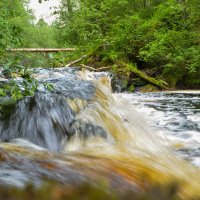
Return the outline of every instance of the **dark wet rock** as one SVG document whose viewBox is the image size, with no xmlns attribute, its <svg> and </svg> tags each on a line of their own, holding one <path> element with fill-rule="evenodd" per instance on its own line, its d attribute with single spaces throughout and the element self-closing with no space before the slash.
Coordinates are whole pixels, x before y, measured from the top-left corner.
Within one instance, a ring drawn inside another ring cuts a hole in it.
<svg viewBox="0 0 200 200">
<path fill-rule="evenodd" d="M 120 92 L 127 91 L 128 87 L 127 89 L 128 85 L 128 79 L 125 77 L 123 77 L 113 76 L 112 83 L 112 88 L 114 92 Z"/>
<path fill-rule="evenodd" d="M 40 84 L 38 91 L 33 97 L 27 97 L 15 103 L 6 103 L 5 105 L 1 105 L 0 112 L 0 139 L 5 142 L 8 142 L 16 138 L 24 138 L 39 146 L 47 148 L 54 151 L 61 151 L 72 136 L 87 139 L 88 137 L 95 136 L 106 137 L 106 132 L 100 127 L 95 124 L 87 123 L 89 122 L 76 121 L 76 116 L 78 113 L 73 110 L 67 102 L 67 100 L 72 100 L 80 99 L 88 103 L 94 97 L 95 89 L 93 82 L 81 79 L 77 74 L 71 74 L 65 71 L 55 71 L 44 69 L 40 70 L 37 78 Z M 53 84 L 53 90 L 50 91 L 45 88 L 44 83 Z"/>
<path fill-rule="evenodd" d="M 107 134 L 103 128 L 99 126 L 88 123 L 86 123 L 82 121 L 74 121 L 71 126 L 70 128 L 70 132 L 72 135 L 73 136 L 77 136 L 78 134 L 79 138 L 84 139 L 91 138 L 89 137 L 97 136 L 105 138 L 107 137 Z"/>
<path fill-rule="evenodd" d="M 67 98 L 71 98 L 74 99 L 78 98 L 82 99 L 89 100 L 94 96 L 95 91 L 95 87 L 92 82 L 84 80 L 80 80 L 75 76 L 71 76 L 73 77 L 67 78 L 68 77 L 55 78 L 47 80 L 45 81 L 53 85 L 54 88 L 52 92 L 51 90 L 51 93 L 63 96 Z"/>
<path fill-rule="evenodd" d="M 2 141 L 9 141 L 15 138 L 24 138 L 38 145 L 48 148 L 52 150 L 60 150 L 61 148 L 60 142 L 65 140 L 68 136 L 70 125 L 73 120 L 75 115 L 74 113 L 67 103 L 65 97 L 49 94 L 44 94 L 38 93 L 33 97 L 29 97 L 19 101 L 16 105 L 15 111 L 11 114 L 10 118 L 5 121 L 1 121 L 0 131 Z"/>
<path fill-rule="evenodd" d="M 72 136 L 77 137 L 84 139 L 94 136 L 106 137 L 106 133 L 101 127 L 94 124 L 89 123 L 75 120 L 75 116 L 76 114 L 71 108 L 66 101 L 66 98 L 62 96 L 53 94 L 48 94 L 38 93 L 33 97 L 28 97 L 18 102 L 15 106 L 14 111 L 7 116 L 5 120 L 0 121 L 0 136 L 2 141 L 7 142 L 13 139 L 18 138 L 23 138 L 28 140 L 42 147 L 44 147 L 54 151 L 60 151 L 64 146 L 72 137 Z"/>
</svg>

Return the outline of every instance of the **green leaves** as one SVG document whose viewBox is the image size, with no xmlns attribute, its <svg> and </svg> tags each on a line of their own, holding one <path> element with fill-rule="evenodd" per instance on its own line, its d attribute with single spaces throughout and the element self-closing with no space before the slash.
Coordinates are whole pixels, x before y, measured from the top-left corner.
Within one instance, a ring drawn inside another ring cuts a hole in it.
<svg viewBox="0 0 200 200">
<path fill-rule="evenodd" d="M 30 96 L 34 95 L 34 94 L 37 89 L 38 85 L 39 85 L 37 80 L 31 77 L 32 71 L 26 67 L 22 66 L 20 63 L 21 61 L 17 58 L 13 58 L 15 59 L 9 59 L 7 63 L 3 66 L 3 72 L 4 76 L 8 79 L 8 82 L 2 83 L 0 92 L 0 96 L 4 97 L 7 96 L 16 101 L 24 97 L 25 96 Z M 16 79 L 16 77 L 20 77 L 22 80 L 20 81 Z"/>
<path fill-rule="evenodd" d="M 7 95 L 5 91 L 3 90 L 5 89 L 0 88 L 0 96 L 5 97 Z"/>
<path fill-rule="evenodd" d="M 45 83 L 43 84 L 46 89 L 50 91 L 52 91 L 54 88 L 53 84 L 49 83 Z"/>
<path fill-rule="evenodd" d="M 4 50 L 7 46 L 14 46 L 14 45 L 18 46 L 23 44 L 23 40 L 25 32 L 25 29 L 27 29 L 27 27 L 30 27 L 32 18 L 31 12 L 28 12 L 25 7 L 28 1 L 24 0 L 20 0 L 22 1 L 16 0 L 9 1 L 3 0 L 1 0 L 0 5 L 0 11 L 1 9 L 0 18 L 0 31 L 1 29 L 0 38 L 0 49 Z"/>
<path fill-rule="evenodd" d="M 182 1 L 172 0 L 102 0 L 98 1 L 94 0 L 62 0 L 61 5 L 56 12 L 58 16 L 57 20 L 53 25 L 49 25 L 41 19 L 37 24 L 33 24 L 33 15 L 26 10 L 27 0 L 12 0 L 14 1 L 0 0 L 0 63 L 8 63 L 4 67 L 4 73 L 11 78 L 16 69 L 20 76 L 26 80 L 30 78 L 27 72 L 23 71 L 23 66 L 46 67 L 48 66 L 59 67 L 67 63 L 70 58 L 76 57 L 76 53 L 66 55 L 62 54 L 50 54 L 46 55 L 40 54 L 32 54 L 10 55 L 8 60 L 12 60 L 12 63 L 5 61 L 7 56 L 4 50 L 8 47 L 71 47 L 75 46 L 88 51 L 98 49 L 95 56 L 99 62 L 107 63 L 112 65 L 112 60 L 121 59 L 132 63 L 136 63 L 139 69 L 146 71 L 150 71 L 155 68 L 158 70 L 152 75 L 164 77 L 166 81 L 171 81 L 176 84 L 180 81 L 185 82 L 192 79 L 198 80 L 200 71 L 200 41 L 199 37 L 200 33 L 200 7 L 199 0 Z M 24 82 L 24 87 L 31 89 L 30 84 L 36 84 L 30 80 Z M 13 63 L 12 57 L 18 57 L 20 63 Z M 192 86 L 199 81 L 190 81 Z M 118 69 L 113 66 L 113 71 L 117 73 Z M 120 70 L 126 73 L 129 69 Z M 14 64 L 15 70 L 11 69 Z M 52 86 L 45 86 L 50 89 Z M 27 90 L 24 94 L 28 94 Z"/>
<path fill-rule="evenodd" d="M 155 75 L 164 77 L 168 81 L 173 80 L 173 85 L 180 81 L 184 82 L 187 79 L 199 79 L 198 75 L 200 72 L 200 48 L 199 50 L 200 42 L 199 38 L 200 32 L 200 16 L 199 18 L 200 5 L 198 0 L 183 1 L 169 0 L 105 0 L 97 1 L 91 0 L 77 1 L 70 13 L 66 8 L 66 0 L 62 0 L 60 15 L 56 23 L 58 38 L 58 42 L 63 45 L 68 45 L 83 46 L 84 48 L 99 49 L 95 52 L 100 61 L 108 63 L 113 60 L 119 59 L 134 63 L 145 71 L 157 68 Z M 114 73 L 118 71 L 114 66 L 113 68 Z"/>
</svg>

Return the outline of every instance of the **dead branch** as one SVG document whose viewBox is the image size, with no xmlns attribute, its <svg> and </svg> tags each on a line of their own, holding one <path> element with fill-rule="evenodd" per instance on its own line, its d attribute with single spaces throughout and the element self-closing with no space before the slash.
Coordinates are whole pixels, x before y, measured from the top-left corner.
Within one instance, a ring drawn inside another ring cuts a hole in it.
<svg viewBox="0 0 200 200">
<path fill-rule="evenodd" d="M 64 68 L 66 67 L 66 68 L 71 66 L 75 64 L 80 62 L 88 56 L 86 55 L 83 56 L 78 59 L 71 62 L 67 64 Z"/>
</svg>

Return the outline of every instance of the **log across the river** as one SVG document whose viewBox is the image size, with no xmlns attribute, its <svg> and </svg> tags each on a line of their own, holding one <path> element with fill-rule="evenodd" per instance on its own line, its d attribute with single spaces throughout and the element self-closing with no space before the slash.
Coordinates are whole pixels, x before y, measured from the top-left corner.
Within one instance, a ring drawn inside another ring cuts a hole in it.
<svg viewBox="0 0 200 200">
<path fill-rule="evenodd" d="M 128 69 L 138 77 L 143 80 L 149 83 L 162 89 L 168 89 L 167 87 L 167 83 L 162 80 L 158 80 L 145 74 L 145 73 L 139 70 L 134 66 L 130 64 L 124 63 L 126 62 L 120 61 L 119 60 L 114 62 L 119 66 L 124 67 Z"/>
<path fill-rule="evenodd" d="M 16 52 L 34 52 L 32 53 L 37 52 L 45 53 L 56 52 L 63 52 L 74 51 L 77 49 L 73 48 L 10 48 L 12 49 L 7 49 L 7 51 Z"/>
</svg>

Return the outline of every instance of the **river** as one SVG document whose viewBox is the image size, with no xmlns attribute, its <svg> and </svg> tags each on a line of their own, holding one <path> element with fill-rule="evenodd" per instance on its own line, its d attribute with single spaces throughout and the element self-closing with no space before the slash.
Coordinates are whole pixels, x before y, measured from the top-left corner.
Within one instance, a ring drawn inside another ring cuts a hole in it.
<svg viewBox="0 0 200 200">
<path fill-rule="evenodd" d="M 144 192 L 153 185 L 167 185 L 172 182 L 177 182 L 180 188 L 178 195 L 183 199 L 189 199 L 199 195 L 200 182 L 199 159 L 199 126 L 198 122 L 199 114 L 199 94 L 193 93 L 188 94 L 178 93 L 137 93 L 127 94 L 111 93 L 111 79 L 107 73 L 92 73 L 85 71 L 79 71 L 71 69 L 38 69 L 33 76 L 40 82 L 38 90 L 34 96 L 25 97 L 10 107 L 6 105 L 1 104 L 0 136 L 1 140 L 0 147 L 0 184 L 22 188 L 29 182 L 39 188 L 47 180 L 53 180 L 60 184 L 75 187 L 79 184 L 87 182 L 92 183 L 103 180 L 111 189 L 121 193 L 128 191 Z M 49 91 L 44 87 L 44 83 L 49 83 L 53 85 L 53 90 Z"/>
<path fill-rule="evenodd" d="M 158 132 L 160 136 L 170 140 L 171 145 L 174 145 L 174 149 L 177 154 L 195 165 L 195 166 L 200 167 L 200 150 L 199 146 L 200 142 L 200 91 L 176 91 L 172 92 L 163 92 L 151 93 L 115 94 L 119 98 L 123 98 L 129 101 L 133 106 L 135 110 L 143 116 L 148 125 L 154 129 Z"/>
</svg>

